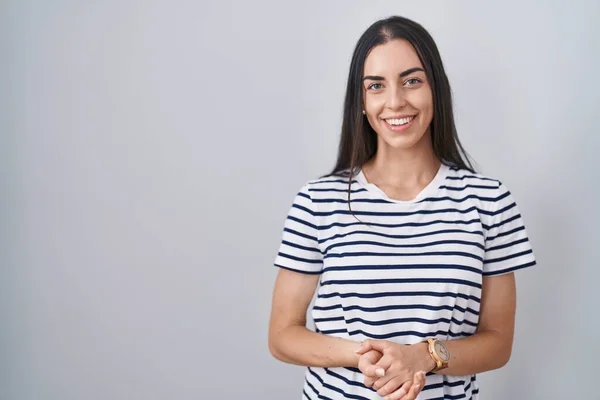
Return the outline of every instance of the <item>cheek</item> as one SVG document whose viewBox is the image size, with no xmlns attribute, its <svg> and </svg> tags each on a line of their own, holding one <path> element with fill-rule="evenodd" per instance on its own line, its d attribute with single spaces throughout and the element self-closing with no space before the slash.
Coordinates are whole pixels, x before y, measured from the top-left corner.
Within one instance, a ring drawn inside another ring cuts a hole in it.
<svg viewBox="0 0 600 400">
<path fill-rule="evenodd" d="M 433 101 L 431 91 L 422 90 L 411 93 L 410 101 L 412 105 L 423 113 L 427 114 L 433 112 Z"/>
<path fill-rule="evenodd" d="M 365 99 L 365 108 L 368 113 L 379 113 L 383 106 L 383 102 L 381 97 L 373 96 L 367 96 Z"/>
</svg>

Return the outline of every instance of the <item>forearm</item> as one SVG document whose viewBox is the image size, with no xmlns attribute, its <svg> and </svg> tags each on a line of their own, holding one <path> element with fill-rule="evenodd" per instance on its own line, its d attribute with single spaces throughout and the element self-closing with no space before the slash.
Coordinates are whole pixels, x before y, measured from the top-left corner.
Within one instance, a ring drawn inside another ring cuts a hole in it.
<svg viewBox="0 0 600 400">
<path fill-rule="evenodd" d="M 451 357 L 448 368 L 442 370 L 438 372 L 439 374 L 452 375 L 470 375 L 496 369 L 505 365 L 509 360 L 512 348 L 512 335 L 503 334 L 495 331 L 483 331 L 466 338 L 447 341 L 445 343 L 450 353 Z M 432 361 L 432 368 L 435 364 Z"/>
<path fill-rule="evenodd" d="M 357 367 L 360 356 L 354 352 L 361 346 L 359 342 L 352 341 L 325 335 L 313 332 L 303 326 L 289 326 L 274 334 L 270 341 L 270 350 L 274 357 L 284 362 L 303 366 L 324 367 Z"/>
</svg>

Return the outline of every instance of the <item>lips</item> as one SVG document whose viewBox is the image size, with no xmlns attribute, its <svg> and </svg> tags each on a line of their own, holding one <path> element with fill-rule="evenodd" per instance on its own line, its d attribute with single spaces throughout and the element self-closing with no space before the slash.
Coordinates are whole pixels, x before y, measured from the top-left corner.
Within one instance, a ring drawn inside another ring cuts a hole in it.
<svg viewBox="0 0 600 400">
<path fill-rule="evenodd" d="M 403 132 L 409 129 L 412 125 L 415 120 L 417 115 L 398 115 L 400 116 L 395 116 L 388 118 L 383 119 L 384 125 L 391 131 L 395 133 Z"/>
<path fill-rule="evenodd" d="M 384 121 L 388 124 L 392 126 L 402 126 L 407 124 L 411 122 L 415 117 L 414 115 L 412 116 L 398 116 L 390 118 L 385 118 Z"/>
</svg>

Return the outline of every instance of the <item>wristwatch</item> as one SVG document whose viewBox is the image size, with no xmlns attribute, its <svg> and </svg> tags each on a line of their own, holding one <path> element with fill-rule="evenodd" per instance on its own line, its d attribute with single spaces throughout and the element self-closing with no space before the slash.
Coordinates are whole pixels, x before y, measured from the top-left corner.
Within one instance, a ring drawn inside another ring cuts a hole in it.
<svg viewBox="0 0 600 400">
<path fill-rule="evenodd" d="M 450 353 L 447 347 L 443 341 L 436 339 L 431 338 L 427 340 L 428 344 L 428 351 L 430 355 L 435 362 L 436 366 L 431 372 L 435 373 L 440 370 L 447 368 L 450 360 Z"/>
</svg>

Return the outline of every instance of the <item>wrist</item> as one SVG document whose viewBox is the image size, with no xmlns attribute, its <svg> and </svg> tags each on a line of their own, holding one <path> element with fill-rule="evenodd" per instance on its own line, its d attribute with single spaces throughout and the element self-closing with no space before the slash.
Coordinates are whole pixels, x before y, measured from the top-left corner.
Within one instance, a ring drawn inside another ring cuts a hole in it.
<svg viewBox="0 0 600 400">
<path fill-rule="evenodd" d="M 419 349 L 420 354 L 422 362 L 421 366 L 421 370 L 427 373 L 431 372 L 432 370 L 436 368 L 437 364 L 429 352 L 429 346 L 428 342 L 423 342 L 415 344 Z"/>
</svg>

